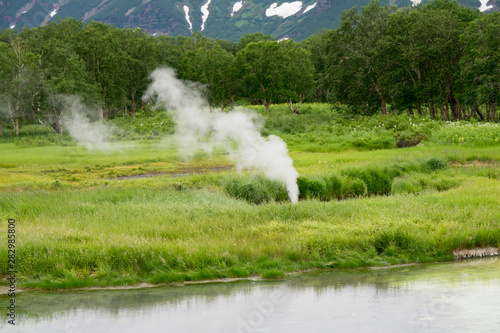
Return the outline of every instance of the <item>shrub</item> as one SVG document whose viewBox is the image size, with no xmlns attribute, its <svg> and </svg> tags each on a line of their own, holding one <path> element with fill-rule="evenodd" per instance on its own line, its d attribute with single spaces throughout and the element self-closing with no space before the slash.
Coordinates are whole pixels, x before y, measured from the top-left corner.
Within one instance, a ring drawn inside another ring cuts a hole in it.
<svg viewBox="0 0 500 333">
<path fill-rule="evenodd" d="M 343 191 L 343 197 L 356 197 L 363 196 L 367 194 L 367 186 L 363 180 L 358 178 L 346 178 L 344 182 Z"/>
<path fill-rule="evenodd" d="M 395 147 L 395 141 L 390 132 L 383 130 L 385 131 L 377 131 L 367 132 L 354 138 L 352 142 L 352 146 L 362 149 L 372 150 L 381 149 L 389 149 Z"/>
<path fill-rule="evenodd" d="M 342 180 L 339 176 L 335 175 L 332 175 L 326 179 L 326 190 L 325 192 L 326 196 L 325 200 L 338 199 L 342 198 L 343 194 L 343 189 L 344 185 Z"/>
<path fill-rule="evenodd" d="M 424 161 L 421 165 L 421 170 L 424 172 L 433 172 L 439 170 L 448 168 L 449 165 L 447 161 L 441 158 L 436 157 L 432 157 Z"/>
<path fill-rule="evenodd" d="M 364 181 L 367 187 L 368 194 L 372 194 L 379 195 L 386 194 L 390 193 L 392 186 L 392 179 L 388 170 L 389 169 L 375 168 L 370 168 L 366 169 L 348 169 L 343 172 L 349 177 L 354 178 L 358 178 Z"/>
<path fill-rule="evenodd" d="M 436 181 L 432 184 L 433 188 L 434 188 L 439 191 L 445 191 L 458 186 L 460 185 L 460 181 L 452 179 L 447 178 L 443 178 Z"/>
<path fill-rule="evenodd" d="M 443 145 L 450 145 L 481 146 L 493 146 L 500 145 L 500 124 L 484 122 L 478 123 L 473 123 L 465 121 L 461 121 L 457 122 L 449 122 L 445 124 L 445 126 L 440 127 L 433 136 L 433 142 Z"/>
<path fill-rule="evenodd" d="M 392 194 L 401 193 L 411 193 L 415 194 L 419 192 L 423 191 L 427 189 L 434 189 L 438 191 L 445 191 L 460 185 L 460 181 L 458 180 L 446 177 L 441 177 L 437 178 L 429 175 L 423 175 L 421 174 L 411 178 L 407 176 L 395 179 L 393 183 L 392 190 Z"/>
<path fill-rule="evenodd" d="M 227 180 L 224 184 L 224 188 L 227 194 L 238 199 L 242 199 L 254 204 L 260 204 L 268 202 L 272 200 L 277 201 L 284 201 L 288 199 L 288 194 L 285 185 L 279 182 L 270 180 L 262 176 L 257 176 L 249 178 L 237 177 Z"/>
<path fill-rule="evenodd" d="M 326 191 L 327 185 L 325 179 L 317 177 L 308 177 L 300 176 L 297 180 L 299 191 L 299 197 L 302 199 L 325 199 L 327 195 L 326 196 Z"/>
<path fill-rule="evenodd" d="M 405 230 L 394 230 L 385 232 L 377 236 L 374 240 L 374 247 L 378 254 L 386 253 L 391 254 L 386 252 L 396 249 L 400 249 L 404 251 L 410 252 L 414 252 L 418 247 L 418 243 L 416 239 L 409 232 Z"/>
<path fill-rule="evenodd" d="M 422 189 L 420 186 L 410 179 L 406 177 L 402 178 L 399 178 L 395 179 L 392 185 L 392 190 L 390 191 L 394 194 L 405 193 L 410 193 L 415 194 L 421 191 Z"/>
</svg>

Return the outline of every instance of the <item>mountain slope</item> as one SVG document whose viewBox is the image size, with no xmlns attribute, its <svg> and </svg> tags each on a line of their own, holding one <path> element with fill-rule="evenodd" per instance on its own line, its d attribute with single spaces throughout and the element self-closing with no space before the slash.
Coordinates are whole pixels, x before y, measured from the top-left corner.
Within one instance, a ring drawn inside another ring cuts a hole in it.
<svg viewBox="0 0 500 333">
<path fill-rule="evenodd" d="M 277 38 L 290 38 L 301 40 L 324 28 L 335 28 L 339 24 L 341 11 L 357 6 L 367 5 L 370 0 L 354 0 L 350 1 L 334 0 L 308 0 L 288 2 L 269 0 L 181 0 L 177 2 L 161 0 L 88 0 L 84 2 L 76 0 L 0 0 L 0 29 L 13 28 L 20 30 L 25 25 L 31 27 L 45 24 L 58 18 L 72 17 L 86 22 L 94 20 L 112 24 L 119 27 L 130 28 L 140 27 L 152 34 L 181 35 L 189 35 L 193 32 L 200 31 L 208 37 L 237 41 L 245 34 L 259 31 Z M 459 0 L 463 5 L 484 10 L 499 10 L 500 0 Z M 395 4 L 399 6 L 409 6 L 419 0 L 380 0 L 381 3 Z"/>
</svg>

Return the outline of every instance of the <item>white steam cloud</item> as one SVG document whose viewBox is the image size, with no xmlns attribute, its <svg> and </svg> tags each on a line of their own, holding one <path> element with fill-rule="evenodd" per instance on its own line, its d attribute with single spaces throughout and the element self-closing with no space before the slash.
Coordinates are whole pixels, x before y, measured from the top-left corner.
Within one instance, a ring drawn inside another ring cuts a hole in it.
<svg viewBox="0 0 500 333">
<path fill-rule="evenodd" d="M 59 95 L 58 98 L 62 108 L 61 113 L 62 124 L 69 133 L 79 144 L 84 146 L 90 150 L 107 150 L 112 149 L 110 142 L 110 138 L 113 130 L 113 128 L 101 122 L 94 121 L 93 123 L 89 117 L 93 110 L 82 104 L 80 97 L 68 95 Z"/>
<path fill-rule="evenodd" d="M 223 112 L 216 110 L 211 110 L 206 100 L 202 95 L 198 84 L 177 79 L 174 70 L 170 68 L 161 68 L 155 70 L 151 75 L 152 82 L 143 97 L 143 101 L 155 101 L 158 107 L 165 106 L 172 113 L 176 126 L 176 139 L 180 152 L 188 157 L 192 157 L 197 151 L 202 150 L 208 153 L 212 152 L 215 147 L 223 147 L 229 154 L 230 159 L 234 161 L 238 170 L 247 169 L 260 170 L 270 179 L 282 182 L 286 185 L 290 200 L 295 204 L 298 200 L 297 172 L 293 166 L 293 161 L 288 155 L 288 150 L 285 142 L 279 137 L 272 135 L 264 139 L 259 133 L 264 121 L 254 112 L 240 110 L 228 112 Z"/>
</svg>

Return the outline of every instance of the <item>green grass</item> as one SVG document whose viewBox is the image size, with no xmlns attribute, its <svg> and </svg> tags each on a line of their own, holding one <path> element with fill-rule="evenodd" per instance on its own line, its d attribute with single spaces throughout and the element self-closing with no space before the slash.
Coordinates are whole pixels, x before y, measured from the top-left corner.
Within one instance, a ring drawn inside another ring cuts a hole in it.
<svg viewBox="0 0 500 333">
<path fill-rule="evenodd" d="M 442 144 L 429 137 L 416 146 L 402 149 L 356 148 L 351 145 L 337 151 L 324 151 L 320 143 L 308 151 L 303 150 L 305 141 L 289 145 L 290 155 L 299 174 L 300 202 L 294 205 L 288 202 L 283 185 L 249 173 L 236 174 L 224 154 L 200 155 L 190 161 L 183 160 L 169 140 L 144 140 L 139 132 L 139 139 L 131 141 L 115 141 L 117 150 L 90 151 L 75 144 L 21 145 L 13 138 L 0 140 L 0 220 L 16 219 L 18 286 L 48 289 L 137 284 L 141 282 L 160 283 L 258 275 L 268 278 L 281 278 L 289 272 L 315 268 L 339 268 L 450 260 L 454 249 L 500 245 L 500 147 L 493 141 L 486 145 Z M 309 122 L 305 115 L 288 135 L 300 139 L 301 132 L 310 135 L 315 119 L 333 117 L 331 110 L 322 106 L 306 105 L 304 113 L 312 116 Z M 374 123 L 362 125 L 359 119 L 341 120 L 346 128 L 373 134 Z M 142 178 L 124 180 L 117 177 L 161 172 L 162 177 Z M 4 272 L 7 264 L 7 248 L 0 245 L 0 266 Z M 380 118 L 392 127 L 399 126 L 398 117 Z M 449 126 L 444 123 L 436 126 L 434 134 Z M 266 131 L 279 134 L 270 124 Z M 342 136 L 340 127 L 332 136 Z"/>
</svg>

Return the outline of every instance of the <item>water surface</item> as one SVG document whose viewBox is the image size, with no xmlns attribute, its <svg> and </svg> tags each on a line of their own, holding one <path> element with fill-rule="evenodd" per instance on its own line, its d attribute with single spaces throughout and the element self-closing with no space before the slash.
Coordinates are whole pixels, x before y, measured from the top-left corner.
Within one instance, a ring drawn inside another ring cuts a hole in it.
<svg viewBox="0 0 500 333">
<path fill-rule="evenodd" d="M 249 281 L 161 287 L 133 290 L 74 291 L 61 293 L 33 292 L 18 295 L 16 299 L 18 317 L 16 326 L 7 325 L 5 318 L 0 325 L 0 332 L 69 332 L 73 333 L 96 332 L 347 332 L 500 332 L 500 259 L 494 259 L 372 270 L 332 271 L 300 274 L 278 281 Z M 3 309 L 8 300 L 3 296 L 0 300 Z"/>
</svg>

